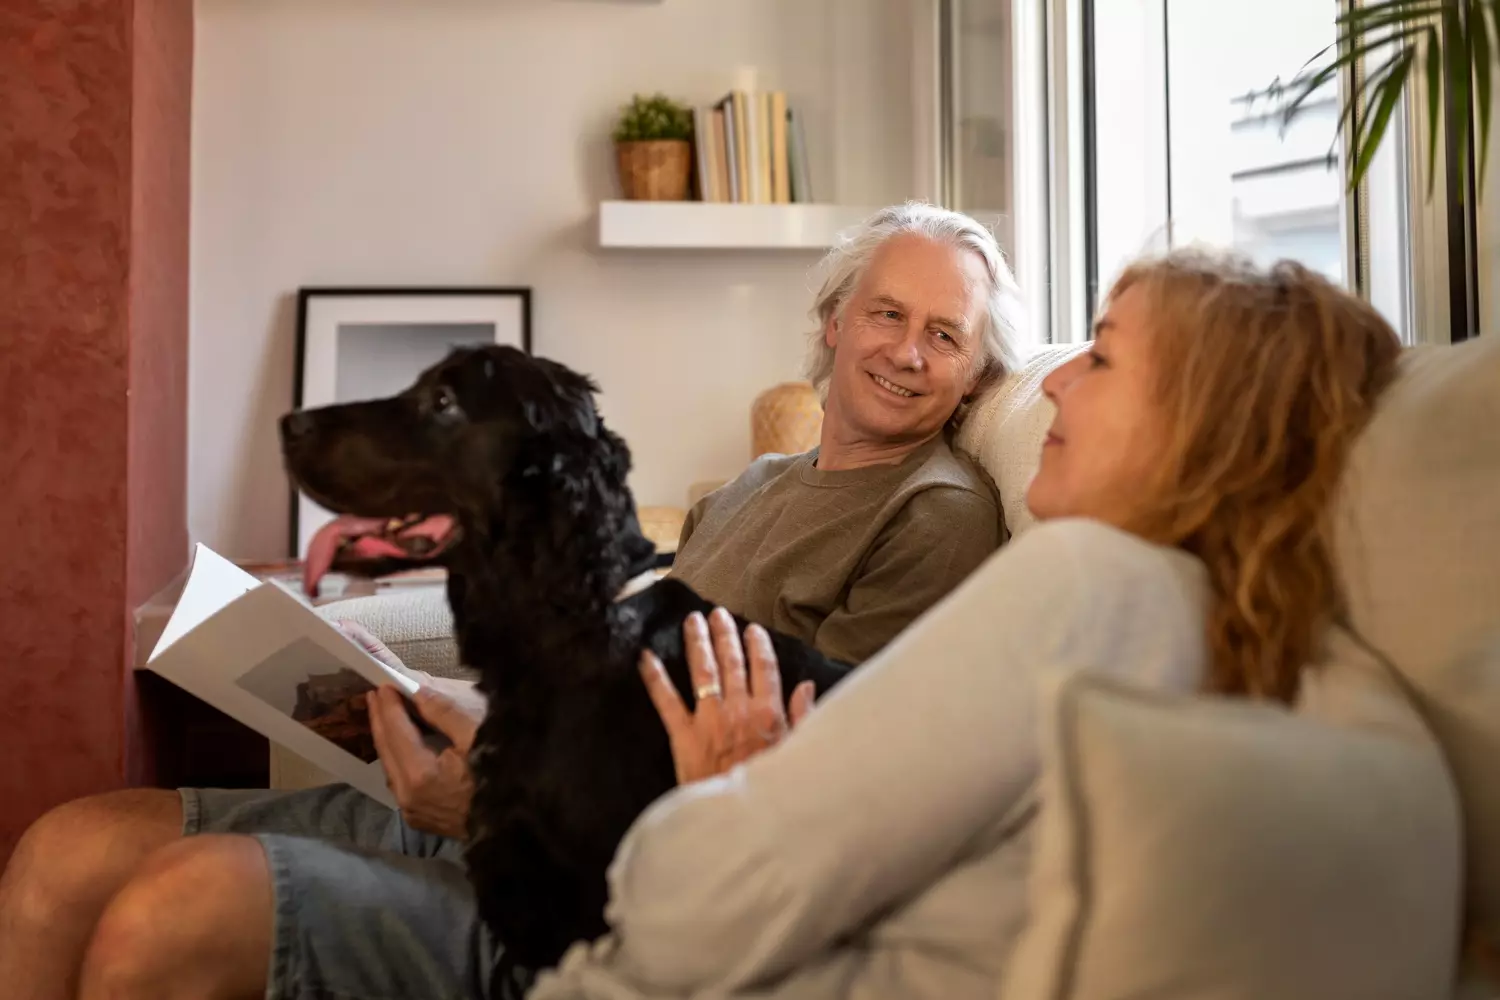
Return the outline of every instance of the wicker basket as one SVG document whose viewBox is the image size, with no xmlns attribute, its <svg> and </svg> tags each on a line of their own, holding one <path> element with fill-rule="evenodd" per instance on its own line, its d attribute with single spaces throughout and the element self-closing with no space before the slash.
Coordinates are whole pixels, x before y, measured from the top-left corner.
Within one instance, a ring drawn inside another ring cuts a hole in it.
<svg viewBox="0 0 1500 1000">
<path fill-rule="evenodd" d="M 624 196 L 628 200 L 687 201 L 692 160 L 691 143 L 687 140 L 641 140 L 616 143 L 617 162 Z"/>
<path fill-rule="evenodd" d="M 642 506 L 637 509 L 637 516 L 643 533 L 656 547 L 659 552 L 675 552 L 685 522 L 687 511 L 681 508 L 666 506 Z"/>
<path fill-rule="evenodd" d="M 817 446 L 820 440 L 823 415 L 821 400 L 810 382 L 801 381 L 783 383 L 769 388 L 756 397 L 751 406 L 752 459 L 768 453 L 783 454 L 800 454 Z"/>
</svg>

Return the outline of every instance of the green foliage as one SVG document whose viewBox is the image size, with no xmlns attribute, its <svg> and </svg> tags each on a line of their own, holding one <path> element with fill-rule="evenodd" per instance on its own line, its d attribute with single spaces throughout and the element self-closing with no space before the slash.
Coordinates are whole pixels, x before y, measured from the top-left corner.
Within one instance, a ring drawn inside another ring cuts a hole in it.
<svg viewBox="0 0 1500 1000">
<path fill-rule="evenodd" d="M 1295 95 L 1283 112 L 1288 121 L 1314 92 L 1354 70 L 1362 74 L 1346 94 L 1339 123 L 1340 134 L 1353 121 L 1348 180 L 1350 191 L 1357 187 L 1369 169 L 1406 86 L 1420 72 L 1426 87 L 1429 149 L 1428 198 L 1432 197 L 1436 151 L 1444 112 L 1443 96 L 1446 91 L 1451 121 L 1465 123 L 1476 110 L 1481 184 L 1488 154 L 1491 108 L 1492 59 L 1500 58 L 1500 0 L 1380 0 L 1345 12 L 1338 19 L 1338 42 L 1315 55 L 1294 84 Z M 1458 128 L 1454 148 L 1463 180 L 1467 184 L 1469 128 Z M 1271 91 L 1279 93 L 1283 88 L 1277 83 Z"/>
<path fill-rule="evenodd" d="M 636 93 L 629 105 L 625 106 L 614 131 L 614 141 L 662 140 L 667 139 L 691 139 L 693 132 L 693 118 L 691 109 L 659 93 L 648 97 Z"/>
</svg>

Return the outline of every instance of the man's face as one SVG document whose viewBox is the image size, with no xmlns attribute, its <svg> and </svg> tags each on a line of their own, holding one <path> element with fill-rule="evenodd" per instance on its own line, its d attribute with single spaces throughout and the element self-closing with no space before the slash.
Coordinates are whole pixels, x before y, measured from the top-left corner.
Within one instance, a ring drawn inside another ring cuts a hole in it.
<svg viewBox="0 0 1500 1000">
<path fill-rule="evenodd" d="M 910 234 L 891 238 L 879 250 L 840 313 L 829 321 L 823 335 L 835 354 L 825 414 L 844 440 L 880 445 L 926 440 L 943 427 L 975 383 L 986 279 L 982 260 L 974 254 Z"/>
</svg>

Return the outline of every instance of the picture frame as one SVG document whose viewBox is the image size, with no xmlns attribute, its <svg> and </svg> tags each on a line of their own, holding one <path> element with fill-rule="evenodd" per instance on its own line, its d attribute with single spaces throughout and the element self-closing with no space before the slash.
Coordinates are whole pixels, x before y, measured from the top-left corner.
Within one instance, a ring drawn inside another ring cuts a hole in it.
<svg viewBox="0 0 1500 1000">
<path fill-rule="evenodd" d="M 532 354 L 532 289 L 524 286 L 305 286 L 298 289 L 296 349 L 293 404 L 297 410 L 392 395 L 409 386 L 420 372 L 444 357 L 454 347 L 475 344 L 506 344 Z M 292 559 L 303 559 L 312 536 L 335 516 L 293 487 L 290 501 L 289 554 Z"/>
</svg>

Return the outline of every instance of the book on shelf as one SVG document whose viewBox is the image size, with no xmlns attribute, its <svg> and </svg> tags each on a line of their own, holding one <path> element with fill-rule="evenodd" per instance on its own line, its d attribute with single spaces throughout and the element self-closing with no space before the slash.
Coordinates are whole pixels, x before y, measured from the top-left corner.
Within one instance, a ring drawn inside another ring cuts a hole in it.
<svg viewBox="0 0 1500 1000">
<path fill-rule="evenodd" d="M 693 144 L 694 164 L 698 200 L 708 202 L 717 201 L 713 187 L 714 177 L 709 160 L 711 143 L 707 141 L 699 141 L 695 139 Z M 692 111 L 694 137 L 703 137 L 711 134 L 710 109 L 696 106 Z"/>
<path fill-rule="evenodd" d="M 725 202 L 730 201 L 731 185 L 730 164 L 732 160 L 728 153 L 728 139 L 730 134 L 726 128 L 725 114 L 722 108 L 715 108 L 711 110 L 711 130 L 709 134 L 710 168 L 714 185 L 714 201 Z"/>
<path fill-rule="evenodd" d="M 798 203 L 809 203 L 814 200 L 811 191 L 806 144 L 801 115 L 794 110 L 788 110 L 788 143 L 790 196 L 792 201 Z"/>
<path fill-rule="evenodd" d="M 770 170 L 772 185 L 772 201 L 776 203 L 791 203 L 790 190 L 788 182 L 787 113 L 787 104 L 784 92 L 776 91 L 767 96 L 770 121 Z"/>
<path fill-rule="evenodd" d="M 785 91 L 755 91 L 733 90 L 711 105 L 694 108 L 695 164 L 698 174 L 698 195 L 701 201 L 767 204 L 812 203 L 805 132 L 800 115 L 789 105 Z"/>
</svg>

